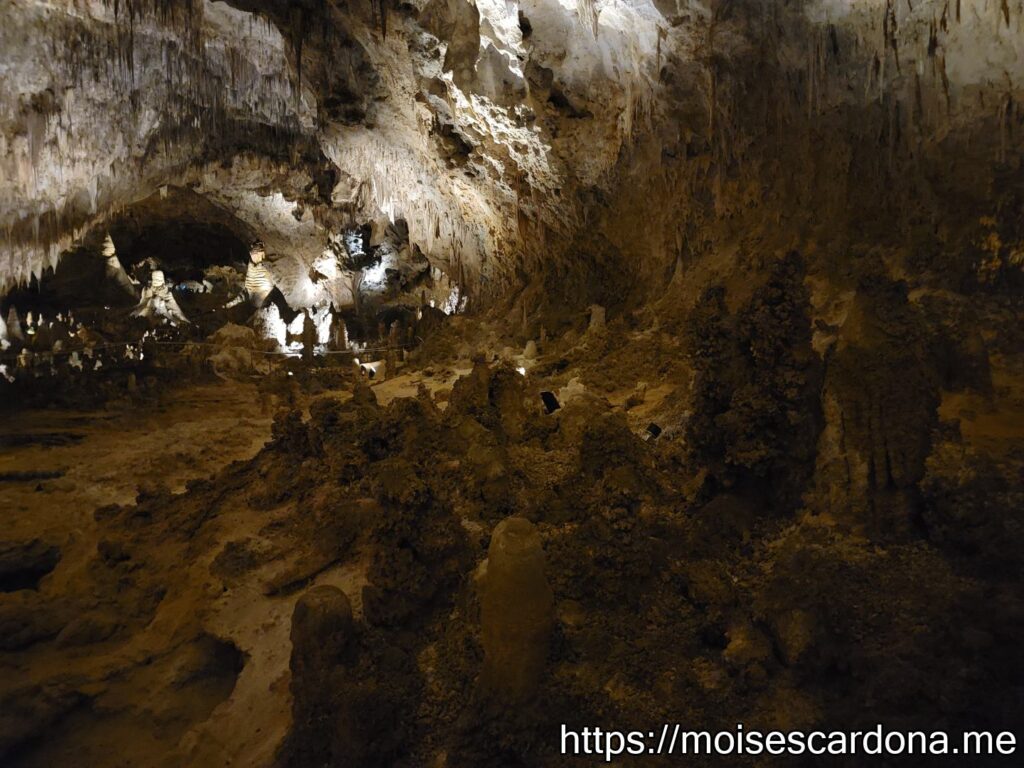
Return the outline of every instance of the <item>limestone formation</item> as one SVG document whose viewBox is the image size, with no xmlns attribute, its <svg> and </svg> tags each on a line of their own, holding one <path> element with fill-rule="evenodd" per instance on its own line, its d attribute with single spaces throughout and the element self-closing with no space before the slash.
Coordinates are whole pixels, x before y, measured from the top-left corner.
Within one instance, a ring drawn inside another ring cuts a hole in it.
<svg viewBox="0 0 1024 768">
<path fill-rule="evenodd" d="M 182 311 L 173 295 L 162 270 L 155 269 L 151 272 L 149 285 L 144 288 L 138 305 L 132 313 L 132 316 L 153 319 L 159 322 L 165 322 L 172 325 L 187 324 L 189 321 Z"/>
<path fill-rule="evenodd" d="M 500 701 L 522 701 L 535 693 L 545 669 L 553 625 L 553 595 L 545 573 L 545 557 L 540 536 L 535 526 L 525 519 L 511 516 L 498 524 L 493 531 L 488 552 L 486 570 L 481 579 L 480 591 L 481 629 L 484 657 L 480 681 L 484 689 Z"/>
<path fill-rule="evenodd" d="M 102 256 L 105 260 L 105 276 L 108 281 L 129 296 L 135 296 L 137 283 L 125 271 L 117 255 L 115 245 L 108 232 L 104 240 L 102 248 Z"/>
<path fill-rule="evenodd" d="M 5 328 L 6 330 L 6 339 L 12 342 L 24 342 L 24 333 L 22 327 L 16 308 L 12 305 L 8 311 Z"/>
<path fill-rule="evenodd" d="M 309 696 L 322 689 L 319 683 L 336 665 L 353 639 L 353 621 L 351 605 L 344 593 L 335 587 L 321 586 L 308 590 L 297 602 L 292 616 L 291 633 L 292 652 L 291 657 L 292 687 L 295 712 L 308 716 L 316 717 L 315 709 L 309 707 Z"/>
<path fill-rule="evenodd" d="M 253 306 L 259 308 L 263 307 L 274 286 L 274 280 L 265 263 L 265 252 L 263 244 L 255 241 L 250 247 L 249 256 L 249 262 L 246 269 L 243 293 L 233 299 L 227 306 L 230 307 L 246 301 L 250 302 Z"/>
</svg>

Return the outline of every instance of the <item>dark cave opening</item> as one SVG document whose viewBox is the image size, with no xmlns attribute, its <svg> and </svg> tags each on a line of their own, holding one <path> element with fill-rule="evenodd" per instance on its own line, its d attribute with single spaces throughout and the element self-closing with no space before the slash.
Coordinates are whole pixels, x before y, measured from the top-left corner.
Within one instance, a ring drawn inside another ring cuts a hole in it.
<svg viewBox="0 0 1024 768">
<path fill-rule="evenodd" d="M 41 579 L 53 571 L 61 559 L 61 549 L 37 539 L 22 544 L 0 543 L 0 592 L 15 592 L 23 590 L 38 590 Z"/>
<path fill-rule="evenodd" d="M 546 412 L 550 415 L 562 407 L 561 406 L 557 398 L 553 392 L 547 391 L 543 391 L 539 393 Z"/>
<path fill-rule="evenodd" d="M 85 315 L 105 312 L 110 307 L 130 307 L 137 303 L 141 286 L 147 284 L 153 271 L 160 270 L 176 295 L 202 312 L 209 312 L 213 301 L 221 300 L 227 292 L 238 289 L 249 258 L 249 246 L 255 236 L 245 225 L 201 196 L 187 190 L 174 190 L 166 193 L 158 193 L 127 209 L 107 224 L 93 229 L 84 236 L 81 244 L 66 255 L 55 268 L 48 269 L 28 285 L 8 292 L 0 305 L 6 315 L 13 307 L 21 317 L 29 312 L 52 316 L 76 312 Z M 129 286 L 122 275 L 111 275 L 108 260 L 112 256 L 134 286 Z M 195 299 L 204 293 L 217 294 L 216 299 Z"/>
<path fill-rule="evenodd" d="M 223 224 L 180 220 L 167 222 L 158 222 L 150 225 L 122 222 L 113 222 L 110 231 L 126 269 L 133 272 L 140 263 L 152 258 L 173 282 L 182 283 L 187 281 L 200 282 L 205 278 L 207 268 L 217 266 L 231 266 L 243 272 L 249 256 L 249 243 L 242 241 L 236 233 Z"/>
</svg>

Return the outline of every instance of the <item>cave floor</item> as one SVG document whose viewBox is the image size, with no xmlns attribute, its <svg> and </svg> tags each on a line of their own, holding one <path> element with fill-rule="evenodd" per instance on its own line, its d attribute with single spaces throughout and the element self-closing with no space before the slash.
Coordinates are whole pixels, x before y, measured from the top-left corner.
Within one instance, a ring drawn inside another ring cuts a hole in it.
<svg viewBox="0 0 1024 768">
<path fill-rule="evenodd" d="M 180 493 L 188 480 L 207 475 L 231 461 L 252 456 L 269 436 L 270 417 L 262 411 L 254 386 L 233 382 L 176 387 L 167 392 L 157 407 L 126 404 L 98 411 L 34 410 L 7 415 L 0 431 L 0 476 L 7 477 L 21 473 L 55 474 L 60 476 L 22 481 L 5 481 L 2 488 L 6 503 L 4 525 L 16 535 L 44 535 L 56 530 L 67 531 L 70 511 L 76 529 L 88 529 L 95 508 L 109 503 L 131 503 L 140 484 L 159 482 Z"/>
<path fill-rule="evenodd" d="M 132 503 L 139 488 L 162 485 L 179 494 L 190 480 L 210 475 L 232 461 L 252 457 L 267 439 L 270 425 L 252 385 L 226 382 L 178 387 L 167 392 L 156 407 L 126 403 L 101 411 L 43 410 L 20 412 L 7 419 L 0 435 L 4 448 L 0 461 L 5 528 L 14 539 L 40 538 L 61 548 L 61 560 L 26 602 L 62 603 L 57 610 L 66 613 L 82 607 L 65 603 L 61 597 L 78 593 L 74 582 L 84 579 L 101 538 L 93 513 L 104 505 Z M 5 658 L 3 677 L 7 696 L 16 689 L 49 691 L 51 698 L 35 702 L 34 707 L 68 712 L 67 727 L 32 750 L 26 765 L 74 764 L 105 765 L 143 764 L 173 746 L 166 742 L 183 733 L 190 721 L 202 717 L 232 691 L 234 675 L 197 675 L 188 685 L 170 685 L 166 676 L 219 659 L 227 645 L 207 637 L 181 639 L 180 624 L 197 605 L 184 597 L 160 612 L 150 631 L 133 635 L 125 642 L 99 642 L 86 653 L 72 647 L 85 641 L 59 643 L 64 647 Z M 75 702 L 62 701 L 61 688 L 70 679 L 85 679 L 107 694 L 105 703 L 93 708 L 76 708 Z M 103 748 L 114 739 L 136 748 L 115 757 Z M 192 563 L 178 562 L 184 577 L 174 591 L 189 584 Z M 103 635 L 104 627 L 84 628 L 84 632 Z M 124 702 L 133 698 L 141 704 L 131 707 Z"/>
<path fill-rule="evenodd" d="M 448 493 L 470 551 L 486 539 L 489 509 L 514 492 L 552 517 L 539 525 L 550 553 L 560 626 L 580 659 L 560 661 L 546 684 L 584 699 L 600 689 L 626 710 L 653 720 L 692 706 L 726 719 L 746 703 L 750 678 L 763 688 L 748 715 L 779 725 L 818 717 L 809 695 L 798 694 L 787 667 L 766 651 L 768 631 L 786 648 L 795 605 L 831 604 L 847 582 L 842 567 L 856 567 L 897 593 L 913 595 L 910 585 L 935 581 L 935 593 L 974 595 L 974 582 L 913 542 L 877 549 L 860 536 L 842 533 L 828 516 L 758 520 L 738 501 L 706 518 L 679 514 L 693 484 L 673 464 L 671 425 L 679 420 L 688 374 L 675 355 L 672 336 L 654 333 L 607 345 L 591 339 L 531 362 L 516 356 L 510 365 L 530 368 L 527 387 L 556 392 L 564 404 L 555 433 L 539 413 L 522 419 L 547 436 L 510 439 L 504 462 L 517 484 L 494 482 L 495 449 L 459 426 L 478 373 L 463 356 L 449 366 L 413 366 L 371 387 L 380 409 L 353 402 L 352 386 L 300 394 L 296 402 L 305 426 L 293 435 L 252 382 L 181 384 L 153 402 L 123 402 L 99 411 L 40 410 L 12 413 L 0 428 L 0 512 L 10 541 L 40 540 L 60 549 L 60 562 L 36 586 L 0 594 L 0 691 L 2 731 L 18 745 L 10 766 L 271 766 L 292 729 L 292 620 L 297 601 L 313 586 L 334 586 L 346 595 L 356 621 L 365 622 L 364 591 L 388 544 L 368 532 L 384 504 L 361 480 L 374 474 L 362 458 L 356 477 L 341 479 L 350 443 L 385 444 L 374 463 L 402 477 L 397 457 L 434 456 L 417 470 L 437 494 Z M 1019 471 L 1019 437 L 1024 417 L 1024 356 L 992 357 L 992 393 L 944 392 L 938 409 L 942 422 L 959 422 L 960 438 L 937 444 L 931 461 L 948 473 L 977 453 L 1008 477 Z M 472 675 L 464 650 L 475 624 L 457 609 L 428 622 L 414 651 L 428 683 L 419 717 L 440 729 Z M 872 664 L 922 619 L 944 627 L 955 612 L 929 592 L 896 613 L 890 630 L 863 621 L 878 637 L 866 649 Z M 604 637 L 626 648 L 642 640 L 665 672 L 657 681 L 665 700 L 648 704 L 639 685 L 651 664 L 605 660 Z M 780 560 L 778 552 L 812 545 L 823 596 L 799 592 L 805 564 Z M 640 511 L 636 523 L 624 524 L 617 503 L 635 487 L 647 488 Z M 329 435 L 327 425 L 339 435 L 319 459 L 302 446 L 307 434 Z M 634 441 L 650 421 L 666 425 L 666 435 L 641 453 Z M 770 617 L 765 631 L 741 618 L 742 599 Z M 646 586 L 637 593 L 628 579 L 603 580 L 617 568 L 631 569 Z M 590 431 L 604 410 L 623 418 L 621 427 Z M 493 369 L 480 382 L 483 400 L 503 381 Z M 587 457 L 601 464 L 596 480 L 579 475 Z M 852 587 L 840 599 L 861 606 L 865 593 Z M 793 568 L 781 586 L 772 592 L 774 569 Z M 443 750 L 427 738 L 415 759 Z M 653 544 L 661 538 L 679 551 L 665 555 Z M 483 502 L 457 490 L 480 486 Z M 335 413 L 323 403 L 333 399 L 347 405 Z M 433 535 L 430 519 L 416 535 Z M 939 664 L 926 646 L 920 658 Z M 410 642 L 397 632 L 388 642 Z"/>
<path fill-rule="evenodd" d="M 162 392 L 157 403 L 126 398 L 99 410 L 42 409 L 11 412 L 0 431 L 0 487 L 6 536 L 12 540 L 39 540 L 60 548 L 60 562 L 33 589 L 7 593 L 0 622 L 10 630 L 0 671 L 0 699 L 12 703 L 5 730 L 22 733 L 23 748 L 13 755 L 14 765 L 269 765 L 290 725 L 289 661 L 291 616 L 302 586 L 328 584 L 344 590 L 359 618 L 368 562 L 357 549 L 342 560 L 322 557 L 293 522 L 300 512 L 292 499 L 277 506 L 271 518 L 254 514 L 241 487 L 204 520 L 197 536 L 188 521 L 169 521 L 165 536 L 148 537 L 134 532 L 117 542 L 104 537 L 103 510 L 168 493 L 177 498 L 204 478 L 231 473 L 231 463 L 252 459 L 270 437 L 273 406 L 250 381 L 182 384 Z M 426 390 L 443 410 L 455 380 L 472 370 L 469 362 L 438 370 L 416 369 L 370 384 L 380 405 Z M 112 586 L 97 579 L 98 560 L 120 565 L 120 582 Z M 350 387 L 317 393 L 344 402 L 353 396 Z M 625 401 L 629 388 L 612 397 Z M 179 539 L 175 526 L 188 529 Z"/>
<path fill-rule="evenodd" d="M 253 458 L 270 436 L 271 420 L 255 386 L 244 381 L 181 385 L 164 393 L 158 405 L 124 402 L 97 411 L 33 410 L 10 414 L 0 431 L 0 493 L 7 536 L 14 540 L 41 540 L 60 547 L 60 563 L 42 578 L 37 589 L 11 593 L 0 623 L 21 630 L 27 646 L 22 653 L 5 655 L 0 670 L 0 699 L 16 703 L 7 717 L 14 728 L 61 719 L 61 727 L 25 744 L 14 765 L 268 765 L 289 728 L 291 703 L 289 690 L 290 620 L 301 584 L 329 584 L 345 590 L 359 616 L 366 564 L 356 555 L 341 563 L 309 558 L 308 541 L 281 543 L 265 533 L 267 520 L 253 515 L 242 493 L 219 509 L 199 541 L 134 543 L 127 560 L 147 576 L 125 576 L 127 601 L 107 606 L 103 597 L 83 595 L 97 552 L 107 547 L 95 511 L 110 505 L 132 505 L 140 492 L 182 494 L 193 481 L 215 475 L 233 462 Z M 230 580 L 228 589 L 215 588 L 211 564 L 224 542 L 242 542 L 270 561 L 250 578 Z M 469 371 L 457 368 L 437 376 L 410 373 L 373 383 L 379 403 L 414 396 L 421 385 L 442 401 L 456 378 Z M 36 614 L 41 608 L 75 627 L 58 635 L 56 644 L 33 644 L 51 630 L 19 615 L 19 608 Z M 82 610 L 109 616 L 110 627 L 93 618 L 76 623 L 71 616 Z M 283 527 L 296 509 L 288 502 L 274 513 Z M 352 396 L 349 389 L 319 393 L 345 402 Z M 89 690 L 88 705 L 68 690 Z M 160 603 L 150 614 L 148 603 Z"/>
</svg>

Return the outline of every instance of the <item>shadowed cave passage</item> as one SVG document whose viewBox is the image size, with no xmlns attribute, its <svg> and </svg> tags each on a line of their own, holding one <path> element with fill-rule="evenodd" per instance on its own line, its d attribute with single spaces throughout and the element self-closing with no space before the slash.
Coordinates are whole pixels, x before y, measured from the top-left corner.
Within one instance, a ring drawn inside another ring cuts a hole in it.
<svg viewBox="0 0 1024 768">
<path fill-rule="evenodd" d="M 3 299 L 5 314 L 13 306 L 20 315 L 31 312 L 53 315 L 76 311 L 94 314 L 109 305 L 133 305 L 138 299 L 111 270 L 109 261 L 111 256 L 132 282 L 146 284 L 153 269 L 161 269 L 176 294 L 186 296 L 217 291 L 225 294 L 238 284 L 249 259 L 249 245 L 255 238 L 253 231 L 229 213 L 188 190 L 169 190 L 154 195 L 116 215 L 108 224 L 87 232 L 79 247 L 66 255 L 55 269 L 48 270 L 28 286 L 10 291 Z M 212 307 L 205 307 L 200 312 L 209 312 Z M 104 241 L 108 236 L 111 242 L 109 247 Z"/>
<path fill-rule="evenodd" d="M 305 768 L 559 768 L 597 761 L 762 768 L 845 765 L 1017 765 L 1024 707 L 1024 297 L 1024 20 L 1019 5 L 975 0 L 758 0 L 414 0 L 404 3 L 254 0 L 84 0 L 71 4 L 22 0 L 0 30 L 0 619 L 0 765 Z M 565 754 L 562 732 L 659 733 L 663 722 L 744 741 L 743 754 L 619 754 Z M 836 732 L 856 754 L 766 753 L 752 734 Z M 927 747 L 870 755 L 843 733 L 927 733 Z M 992 751 L 964 742 L 967 731 L 992 737 Z"/>
</svg>

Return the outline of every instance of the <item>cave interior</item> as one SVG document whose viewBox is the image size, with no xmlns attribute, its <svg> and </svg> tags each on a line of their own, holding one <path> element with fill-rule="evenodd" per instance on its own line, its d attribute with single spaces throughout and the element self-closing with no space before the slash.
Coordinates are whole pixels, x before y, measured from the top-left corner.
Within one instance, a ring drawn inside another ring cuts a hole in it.
<svg viewBox="0 0 1024 768">
<path fill-rule="evenodd" d="M 963 764 L 1010 766 L 1024 711 L 1024 3 L 1005 0 L 9 0 L 0 4 L 0 758 L 2 766 L 527 768 L 612 762 L 674 766 L 681 757 L 610 739 L 583 758 L 565 749 L 565 729 L 656 735 L 664 723 L 710 732 L 851 733 L 996 734 L 998 747 Z M 687 756 L 692 765 L 831 766 L 840 756 L 759 752 Z M 905 749 L 899 765 L 935 765 L 935 753 Z M 843 765 L 896 764 L 862 755 Z"/>
</svg>

